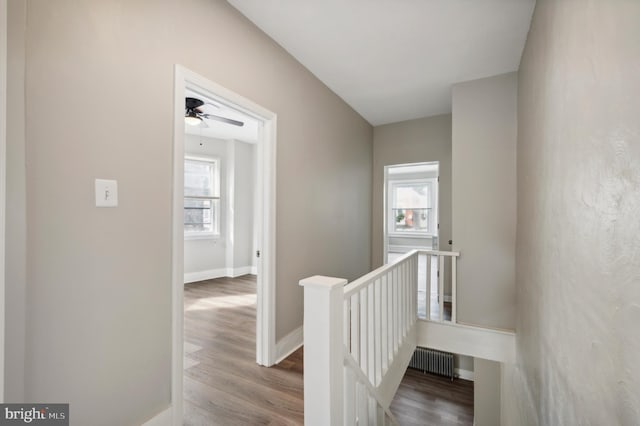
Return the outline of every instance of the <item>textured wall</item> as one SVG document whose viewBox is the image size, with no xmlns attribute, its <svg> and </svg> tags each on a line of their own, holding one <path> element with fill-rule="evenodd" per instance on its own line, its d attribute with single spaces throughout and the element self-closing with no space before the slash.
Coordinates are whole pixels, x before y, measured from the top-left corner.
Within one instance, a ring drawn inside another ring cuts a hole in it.
<svg viewBox="0 0 640 426">
<path fill-rule="evenodd" d="M 278 114 L 276 334 L 280 337 L 303 324 L 303 291 L 297 284 L 301 278 L 320 273 L 353 279 L 370 270 L 371 126 L 268 37 L 223 0 L 58 1 L 32 0 L 27 2 L 26 51 L 27 267 L 26 400 L 71 402 L 74 424 L 138 424 L 167 407 L 170 398 L 171 314 L 171 210 L 174 66 L 177 62 Z M 94 205 L 94 178 L 117 178 L 120 206 L 114 209 L 97 209 Z"/>
<path fill-rule="evenodd" d="M 578 0 L 554 1 L 538 0 L 521 65 L 519 81 L 517 288 L 518 313 L 517 330 L 518 365 L 508 376 L 507 383 L 521 401 L 532 401 L 532 410 L 509 413 L 505 424 L 582 425 L 637 425 L 640 418 L 640 332 L 640 106 L 640 2 L 628 0 Z"/>
<path fill-rule="evenodd" d="M 517 73 L 509 73 L 492 77 L 455 84 L 452 91 L 453 118 L 452 135 L 452 223 L 453 249 L 462 252 L 457 267 L 458 277 L 458 322 L 511 330 L 515 327 L 515 252 L 516 230 L 516 155 L 517 133 Z"/>
</svg>

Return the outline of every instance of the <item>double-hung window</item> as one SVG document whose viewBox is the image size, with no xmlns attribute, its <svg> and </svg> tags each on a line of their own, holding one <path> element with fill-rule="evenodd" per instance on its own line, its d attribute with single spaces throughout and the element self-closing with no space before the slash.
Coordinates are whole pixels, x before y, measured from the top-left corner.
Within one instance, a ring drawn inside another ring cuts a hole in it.
<svg viewBox="0 0 640 426">
<path fill-rule="evenodd" d="M 219 235 L 220 229 L 220 197 L 219 160 L 211 158 L 192 157 L 187 156 L 184 162 L 184 228 L 185 238 L 205 238 Z"/>
<path fill-rule="evenodd" d="M 389 232 L 392 234 L 409 235 L 413 234 L 432 235 L 437 235 L 436 212 L 436 198 L 435 194 L 436 184 L 435 179 L 416 179 L 414 180 L 398 180 L 390 182 L 390 206 L 388 218 L 389 222 Z"/>
</svg>

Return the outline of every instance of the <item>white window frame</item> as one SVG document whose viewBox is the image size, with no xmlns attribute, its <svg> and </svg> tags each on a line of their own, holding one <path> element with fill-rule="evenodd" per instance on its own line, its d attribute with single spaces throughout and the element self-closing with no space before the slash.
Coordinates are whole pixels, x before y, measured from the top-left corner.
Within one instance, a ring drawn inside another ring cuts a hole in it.
<svg viewBox="0 0 640 426">
<path fill-rule="evenodd" d="M 394 179 L 388 181 L 390 198 L 388 202 L 387 210 L 387 235 L 391 237 L 429 237 L 438 235 L 438 219 L 437 215 L 438 211 L 437 205 L 438 197 L 437 193 L 438 185 L 437 178 L 433 177 L 429 178 Z M 428 213 L 430 216 L 430 228 L 426 231 L 409 231 L 399 232 L 395 231 L 395 220 L 394 207 L 396 203 L 396 187 L 413 186 L 417 184 L 425 184 L 429 185 L 430 203 L 430 209 Z"/>
<path fill-rule="evenodd" d="M 184 239 L 187 240 L 210 239 L 215 239 L 220 238 L 221 209 L 220 184 L 221 186 L 220 174 L 221 176 L 220 158 L 218 157 L 197 155 L 185 155 L 184 160 L 196 161 L 213 164 L 213 174 L 212 178 L 214 195 L 210 197 L 192 197 L 184 195 L 184 199 L 192 199 L 196 198 L 212 200 L 212 206 L 214 222 L 213 225 L 213 231 L 188 231 L 184 230 Z"/>
</svg>

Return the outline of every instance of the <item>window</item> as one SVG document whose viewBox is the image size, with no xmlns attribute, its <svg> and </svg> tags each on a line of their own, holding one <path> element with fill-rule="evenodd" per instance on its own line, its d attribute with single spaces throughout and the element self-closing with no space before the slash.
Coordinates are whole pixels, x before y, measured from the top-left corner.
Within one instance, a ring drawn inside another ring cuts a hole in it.
<svg viewBox="0 0 640 426">
<path fill-rule="evenodd" d="M 184 165 L 184 227 L 185 237 L 207 237 L 219 235 L 220 209 L 219 184 L 219 163 L 217 159 L 186 157 Z"/>
<path fill-rule="evenodd" d="M 391 234 L 422 234 L 437 235 L 437 227 L 435 215 L 435 179 L 419 179 L 407 181 L 399 180 L 390 182 L 390 191 L 391 199 L 389 215 L 389 228 Z"/>
</svg>

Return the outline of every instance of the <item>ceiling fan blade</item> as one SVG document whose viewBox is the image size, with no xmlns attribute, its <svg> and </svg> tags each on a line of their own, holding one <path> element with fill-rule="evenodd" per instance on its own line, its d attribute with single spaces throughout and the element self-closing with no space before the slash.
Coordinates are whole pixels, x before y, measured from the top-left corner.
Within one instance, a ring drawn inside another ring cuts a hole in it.
<svg viewBox="0 0 640 426">
<path fill-rule="evenodd" d="M 208 119 L 214 120 L 233 125 L 241 127 L 245 124 L 244 123 L 240 121 L 215 115 L 209 114 L 200 114 L 200 116 L 205 118 Z"/>
</svg>

